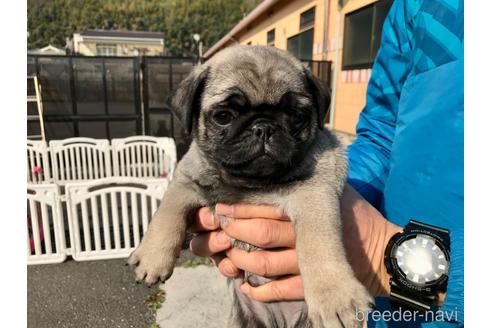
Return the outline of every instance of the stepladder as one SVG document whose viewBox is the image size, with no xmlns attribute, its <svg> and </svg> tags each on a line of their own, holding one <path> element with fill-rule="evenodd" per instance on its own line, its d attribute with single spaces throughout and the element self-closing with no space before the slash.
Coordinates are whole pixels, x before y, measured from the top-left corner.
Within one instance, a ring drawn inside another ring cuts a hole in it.
<svg viewBox="0 0 492 328">
<path fill-rule="evenodd" d="M 40 140 L 45 141 L 45 134 L 43 112 L 43 104 L 42 100 L 41 87 L 38 76 L 35 75 L 27 77 L 27 96 L 28 110 L 27 119 L 28 123 L 38 122 L 39 126 L 39 133 L 35 134 L 28 134 L 26 138 L 33 140 Z M 35 103 L 35 110 L 29 110 L 29 103 Z"/>
</svg>

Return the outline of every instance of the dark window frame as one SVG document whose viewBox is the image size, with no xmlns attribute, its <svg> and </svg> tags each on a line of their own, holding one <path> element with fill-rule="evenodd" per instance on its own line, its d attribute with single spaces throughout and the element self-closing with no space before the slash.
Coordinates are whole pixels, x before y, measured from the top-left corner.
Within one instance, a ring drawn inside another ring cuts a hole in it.
<svg viewBox="0 0 492 328">
<path fill-rule="evenodd" d="M 394 0 L 381 0 L 345 14 L 344 21 L 343 44 L 342 70 L 367 69 L 373 66 L 380 44 L 376 45 L 374 41 L 377 39 L 381 40 L 381 36 L 377 37 L 375 33 L 377 29 L 376 22 L 377 12 L 378 8 L 384 6 L 388 1 L 390 9 Z M 351 37 L 350 32 L 350 24 L 349 20 L 357 14 L 366 10 L 371 10 L 370 43 L 368 51 L 368 57 L 366 62 L 354 64 L 350 62 L 350 49 L 348 45 L 348 42 Z M 382 27 L 381 25 L 380 31 L 382 31 Z M 387 12 L 385 16 L 386 18 Z"/>
<path fill-rule="evenodd" d="M 301 31 L 305 29 L 310 29 L 308 28 L 314 27 L 315 23 L 316 7 L 317 6 L 314 6 L 309 9 L 305 11 L 300 14 L 300 19 L 299 28 Z M 307 21 L 304 21 L 303 23 L 303 18 L 304 18 L 310 14 L 312 11 L 312 19 Z"/>
<path fill-rule="evenodd" d="M 308 58 L 303 58 L 298 56 L 298 54 L 295 54 L 290 51 L 289 48 L 289 41 L 295 38 L 299 37 L 303 34 L 305 34 L 311 32 L 312 32 L 312 37 L 313 39 L 311 43 L 314 45 L 314 27 L 312 27 L 312 28 L 304 30 L 288 38 L 287 39 L 287 50 L 290 52 L 297 58 L 302 61 L 311 61 L 312 59 L 313 54 L 312 45 L 310 48 L 310 57 Z M 300 46 L 299 49 L 301 48 Z"/>
<path fill-rule="evenodd" d="M 275 27 L 267 32 L 267 45 L 273 46 L 275 44 L 276 32 Z"/>
</svg>

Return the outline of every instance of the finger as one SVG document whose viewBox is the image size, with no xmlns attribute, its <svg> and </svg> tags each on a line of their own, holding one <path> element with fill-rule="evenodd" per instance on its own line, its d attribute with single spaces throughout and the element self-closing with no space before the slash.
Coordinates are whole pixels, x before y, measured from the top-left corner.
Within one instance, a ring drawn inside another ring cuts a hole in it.
<svg viewBox="0 0 492 328">
<path fill-rule="evenodd" d="M 194 221 L 192 225 L 188 230 L 190 232 L 212 231 L 218 229 L 220 225 L 219 221 L 214 219 L 214 216 L 211 210 L 207 207 L 203 207 L 198 210 Z"/>
<path fill-rule="evenodd" d="M 296 252 L 294 249 L 287 249 L 271 251 L 259 251 L 249 252 L 235 248 L 232 248 L 226 251 L 226 255 L 233 265 L 242 270 L 262 276 L 276 276 L 292 274 L 299 274 L 299 270 Z"/>
<path fill-rule="evenodd" d="M 215 208 L 216 214 L 230 217 L 239 219 L 258 218 L 265 218 L 283 220 L 289 220 L 289 218 L 284 214 L 282 210 L 278 207 L 267 205 L 234 204 L 232 205 L 222 204 L 217 204 Z"/>
<path fill-rule="evenodd" d="M 262 248 L 269 248 L 286 247 L 295 248 L 296 236 L 293 224 L 289 221 L 282 221 L 267 219 L 252 219 L 248 220 L 240 219 L 226 219 L 221 221 L 221 228 L 231 237 Z"/>
<path fill-rule="evenodd" d="M 190 249 L 192 253 L 198 256 L 205 257 L 209 257 L 214 254 L 225 250 L 231 247 L 231 242 L 229 237 L 222 231 L 212 231 L 214 232 L 200 234 L 192 239 L 190 243 Z"/>
<path fill-rule="evenodd" d="M 253 287 L 246 283 L 240 286 L 241 291 L 248 296 L 253 299 L 260 302 L 285 301 L 304 300 L 304 293 L 302 281 L 300 274 L 295 276 L 291 276 L 272 281 L 257 287 Z"/>
<path fill-rule="evenodd" d="M 221 253 L 217 253 L 211 256 L 211 258 L 213 262 L 218 268 L 221 273 L 225 276 L 229 278 L 233 278 L 239 275 L 240 271 L 224 254 L 222 251 Z"/>
<path fill-rule="evenodd" d="M 235 266 L 232 262 L 231 260 L 226 257 L 225 257 L 221 259 L 221 260 L 217 262 L 217 266 L 222 275 L 229 278 L 233 278 L 237 277 L 240 273 L 240 269 Z"/>
</svg>

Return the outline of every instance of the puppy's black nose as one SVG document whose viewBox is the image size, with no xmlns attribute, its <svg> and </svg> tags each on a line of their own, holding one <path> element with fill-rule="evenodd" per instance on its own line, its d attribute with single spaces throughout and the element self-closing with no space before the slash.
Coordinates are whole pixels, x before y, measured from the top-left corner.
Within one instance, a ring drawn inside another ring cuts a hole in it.
<svg viewBox="0 0 492 328">
<path fill-rule="evenodd" d="M 268 140 L 269 137 L 273 134 L 274 130 L 273 126 L 271 124 L 262 122 L 260 123 L 256 123 L 252 128 L 253 134 L 264 141 Z"/>
</svg>

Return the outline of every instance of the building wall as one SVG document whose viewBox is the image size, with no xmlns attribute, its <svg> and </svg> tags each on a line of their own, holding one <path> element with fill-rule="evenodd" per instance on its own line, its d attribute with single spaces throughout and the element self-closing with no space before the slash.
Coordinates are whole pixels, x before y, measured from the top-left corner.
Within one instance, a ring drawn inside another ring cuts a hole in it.
<svg viewBox="0 0 492 328">
<path fill-rule="evenodd" d="M 330 126 L 336 130 L 354 134 L 359 115 L 365 104 L 365 95 L 371 71 L 370 69 L 341 71 L 343 48 L 343 33 L 344 15 L 378 0 L 349 0 L 341 11 L 338 10 L 338 0 L 297 0 L 293 1 L 280 1 L 268 12 L 262 15 L 236 36 L 237 42 L 241 44 L 267 45 L 267 32 L 275 27 L 275 47 L 286 50 L 287 46 L 287 39 L 300 32 L 300 14 L 316 5 L 314 29 L 313 52 L 313 60 L 332 60 L 332 89 L 335 93 L 335 100 L 332 106 L 333 115 Z M 229 40 L 226 46 L 230 46 L 237 43 L 233 40 Z M 339 49 L 337 57 L 337 44 Z"/>
<path fill-rule="evenodd" d="M 164 51 L 164 46 L 160 42 L 128 41 L 116 39 L 112 40 L 103 40 L 99 41 L 87 40 L 83 40 L 78 34 L 74 34 L 74 51 L 82 55 L 89 56 L 97 56 L 97 45 L 116 45 L 116 56 L 134 56 L 138 54 L 138 50 L 145 49 L 145 54 L 151 56 L 163 55 Z"/>
<path fill-rule="evenodd" d="M 337 1 L 332 0 L 331 3 L 329 20 L 330 22 L 329 35 L 331 46 L 328 53 L 328 59 L 335 63 L 336 56 L 337 34 L 338 24 L 340 24 L 338 43 L 339 50 L 338 53 L 338 60 L 336 61 L 337 69 L 336 92 L 333 116 L 333 128 L 342 131 L 354 134 L 359 115 L 366 103 L 365 98 L 367 87 L 367 83 L 370 77 L 371 69 L 346 70 L 342 71 L 343 40 L 344 22 L 344 18 L 345 14 L 366 6 L 378 0 L 350 0 L 339 13 L 337 7 Z"/>
<path fill-rule="evenodd" d="M 320 27 L 323 17 L 323 0 L 301 0 L 297 1 L 292 1 L 282 2 L 273 8 L 270 17 L 268 13 L 263 15 L 258 21 L 258 23 L 248 31 L 241 35 L 240 40 L 240 44 L 248 44 L 250 41 L 252 45 L 267 45 L 267 32 L 274 28 L 276 32 L 275 39 L 275 47 L 282 49 L 287 49 L 287 39 L 294 36 L 300 32 L 300 17 L 301 13 L 315 6 L 316 6 L 315 16 L 314 37 L 313 44 L 318 44 L 322 42 L 323 32 Z"/>
</svg>

